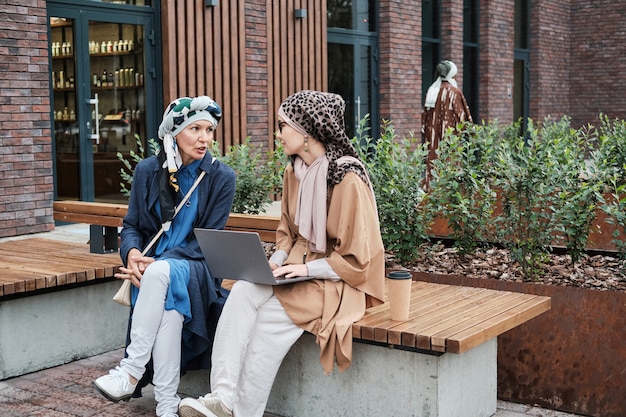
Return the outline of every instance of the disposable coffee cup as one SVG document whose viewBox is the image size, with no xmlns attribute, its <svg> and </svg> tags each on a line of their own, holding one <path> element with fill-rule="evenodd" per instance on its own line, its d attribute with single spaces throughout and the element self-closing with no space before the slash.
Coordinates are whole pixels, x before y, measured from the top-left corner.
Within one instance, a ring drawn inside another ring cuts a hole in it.
<svg viewBox="0 0 626 417">
<path fill-rule="evenodd" d="M 387 274 L 388 295 L 390 304 L 391 320 L 396 321 L 407 321 L 409 316 L 410 296 L 411 292 L 412 274 L 408 271 L 392 271 Z"/>
</svg>

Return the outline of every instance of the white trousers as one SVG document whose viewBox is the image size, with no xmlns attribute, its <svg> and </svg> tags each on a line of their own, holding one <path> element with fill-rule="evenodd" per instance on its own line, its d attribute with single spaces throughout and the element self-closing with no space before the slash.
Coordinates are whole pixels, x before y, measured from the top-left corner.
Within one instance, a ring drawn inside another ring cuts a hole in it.
<svg viewBox="0 0 626 417">
<path fill-rule="evenodd" d="M 153 379 L 155 398 L 157 402 L 156 412 L 157 416 L 176 416 L 180 399 L 177 393 L 180 380 L 181 342 L 184 317 L 177 311 L 164 309 L 167 292 L 170 281 L 170 267 L 166 261 L 156 261 L 147 267 L 141 280 L 141 285 L 137 300 L 134 308 L 130 333 L 130 343 L 126 349 L 127 355 L 120 363 L 120 368 L 137 379 L 141 379 L 146 370 L 146 366 L 152 354 L 154 369 Z"/>
<path fill-rule="evenodd" d="M 244 281 L 236 281 L 226 302 L 218 323 L 212 354 L 211 385 L 212 393 L 217 395 L 227 408 L 233 410 L 234 417 L 262 417 L 278 370 L 285 356 L 291 347 L 303 333 L 302 329 L 293 323 L 274 294 L 271 286 L 254 284 Z"/>
</svg>

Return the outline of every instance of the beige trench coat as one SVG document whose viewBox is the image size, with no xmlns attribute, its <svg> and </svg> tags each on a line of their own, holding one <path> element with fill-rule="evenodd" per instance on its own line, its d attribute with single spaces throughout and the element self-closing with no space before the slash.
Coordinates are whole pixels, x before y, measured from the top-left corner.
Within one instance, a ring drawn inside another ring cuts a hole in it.
<svg viewBox="0 0 626 417">
<path fill-rule="evenodd" d="M 325 256 L 332 269 L 341 277 L 340 281 L 319 279 L 282 286 L 275 287 L 274 291 L 289 316 L 298 326 L 315 335 L 321 349 L 320 360 L 326 374 L 333 370 L 335 360 L 341 372 L 349 367 L 352 359 L 352 324 L 362 318 L 367 307 L 380 304 L 384 301 L 384 278 L 385 270 L 384 251 L 374 199 L 368 186 L 355 173 L 349 173 L 329 193 L 328 199 L 327 232 L 328 245 L 326 254 L 311 252 L 306 241 L 298 233 L 298 229 L 294 222 L 299 184 L 290 165 L 285 171 L 281 219 L 276 233 L 277 248 L 286 251 L 289 255 L 285 264 L 302 263 L 303 255 L 307 252 L 307 261 Z"/>
</svg>

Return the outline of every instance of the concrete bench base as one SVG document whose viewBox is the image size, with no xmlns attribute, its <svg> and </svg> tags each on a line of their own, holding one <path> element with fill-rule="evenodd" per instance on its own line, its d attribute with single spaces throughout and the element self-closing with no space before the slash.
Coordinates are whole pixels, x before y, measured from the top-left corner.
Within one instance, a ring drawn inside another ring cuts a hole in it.
<svg viewBox="0 0 626 417">
<path fill-rule="evenodd" d="M 457 417 L 461 416 L 486 417 L 495 414 L 497 407 L 497 337 L 461 354 L 446 353 L 439 356 L 360 343 L 354 343 L 353 365 L 343 373 L 336 371 L 329 375 L 324 375 L 319 359 L 319 349 L 312 335 L 305 334 L 291 349 L 284 361 L 275 382 L 267 408 L 267 412 L 286 417 L 298 416 L 353 417 L 371 416 L 418 417 Z M 179 391 L 185 395 L 196 396 L 203 395 L 209 390 L 208 371 L 195 371 L 183 376 Z"/>
<path fill-rule="evenodd" d="M 112 297 L 120 285 L 120 281 L 116 280 L 19 298 L 0 301 L 0 380 L 52 367 L 79 359 L 96 355 L 123 347 L 125 341 L 129 309 L 112 301 Z"/>
</svg>

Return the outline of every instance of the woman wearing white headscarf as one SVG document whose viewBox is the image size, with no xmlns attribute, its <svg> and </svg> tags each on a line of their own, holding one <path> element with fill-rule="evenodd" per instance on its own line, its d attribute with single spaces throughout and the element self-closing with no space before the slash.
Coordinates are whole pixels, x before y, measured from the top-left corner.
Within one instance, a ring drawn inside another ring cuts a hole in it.
<svg viewBox="0 0 626 417">
<path fill-rule="evenodd" d="M 472 122 L 471 114 L 463 93 L 458 87 L 455 78 L 457 71 L 456 65 L 451 61 L 446 60 L 439 63 L 436 68 L 436 80 L 429 88 L 425 99 L 424 110 L 422 116 L 422 125 L 423 141 L 428 144 L 429 153 L 427 159 L 427 165 L 423 188 L 428 192 L 431 175 L 432 161 L 437 158 L 436 151 L 448 128 L 455 128 L 461 122 Z"/>
<path fill-rule="evenodd" d="M 193 98 L 182 97 L 173 101 L 166 109 L 158 133 L 162 143 L 162 151 L 139 162 L 135 169 L 128 209 L 121 233 L 120 255 L 124 265 L 115 276 L 121 279 L 129 279 L 133 284 L 128 342 L 125 357 L 116 368 L 94 382 L 95 388 L 108 399 L 115 402 L 128 400 L 133 396 L 139 396 L 141 388 L 151 382 L 154 386 L 157 416 L 176 417 L 180 398 L 177 394 L 181 370 L 210 367 L 210 355 L 218 318 L 228 293 L 221 286 L 221 280 L 211 277 L 193 230 L 197 227 L 223 229 L 230 213 L 235 191 L 235 174 L 233 170 L 213 157 L 209 151 L 216 127 L 222 115 L 220 106 L 206 95 Z M 153 248 L 145 256 L 141 253 L 162 226 L 165 230 Z M 180 203 L 183 198 L 197 181 L 197 186 L 184 205 Z M 176 205 L 181 205 L 179 213 L 174 216 Z"/>
<path fill-rule="evenodd" d="M 278 113 L 278 137 L 291 163 L 285 168 L 280 221 L 276 235 L 276 251 L 269 260 L 275 276 L 315 276 L 313 280 L 277 286 L 259 285 L 240 280 L 234 284 L 219 321 L 214 347 L 210 380 L 212 392 L 198 399 L 188 398 L 182 399 L 179 411 L 180 417 L 262 417 L 276 375 L 285 355 L 305 330 L 314 334 L 321 350 L 320 359 L 325 372 L 330 374 L 336 363 L 339 370 L 345 370 L 352 362 L 352 324 L 363 317 L 366 307 L 383 303 L 384 296 L 384 250 L 378 222 L 376 203 L 368 175 L 345 132 L 344 123 L 345 102 L 338 94 L 304 90 L 289 96 L 280 106 Z"/>
</svg>

